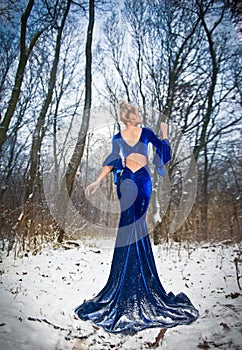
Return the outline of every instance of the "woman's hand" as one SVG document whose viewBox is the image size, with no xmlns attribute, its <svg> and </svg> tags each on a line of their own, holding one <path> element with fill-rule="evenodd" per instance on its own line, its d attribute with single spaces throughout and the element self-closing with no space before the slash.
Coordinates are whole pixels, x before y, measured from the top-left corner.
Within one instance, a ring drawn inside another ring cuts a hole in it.
<svg viewBox="0 0 242 350">
<path fill-rule="evenodd" d="M 168 137 L 168 124 L 163 122 L 160 123 L 160 128 L 162 132 L 163 138 L 163 139 L 167 139 Z"/>
<path fill-rule="evenodd" d="M 102 180 L 109 174 L 113 167 L 114 166 L 104 166 L 102 170 L 102 171 L 98 177 L 96 181 L 88 185 L 85 190 L 85 195 L 88 196 L 90 191 L 91 190 L 92 190 L 91 194 L 95 193 L 96 191 L 99 187 Z"/>
<path fill-rule="evenodd" d="M 85 190 L 85 195 L 87 196 L 89 195 L 89 191 L 92 190 L 91 194 L 95 193 L 97 189 L 98 189 L 100 185 L 100 181 L 98 180 L 96 180 L 96 181 L 88 185 Z"/>
</svg>

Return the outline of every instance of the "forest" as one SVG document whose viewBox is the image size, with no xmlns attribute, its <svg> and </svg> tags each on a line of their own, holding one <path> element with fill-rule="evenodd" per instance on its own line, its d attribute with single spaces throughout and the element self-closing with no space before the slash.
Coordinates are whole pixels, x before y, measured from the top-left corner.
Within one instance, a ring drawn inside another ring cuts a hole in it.
<svg viewBox="0 0 242 350">
<path fill-rule="evenodd" d="M 2 0 L 0 6 L 0 239 L 1 244 L 0 265 L 0 346 L 2 350 L 13 349 L 69 350 L 80 349 L 138 349 L 159 348 L 173 350 L 178 348 L 187 350 L 215 348 L 241 350 L 241 286 L 242 270 L 241 227 L 242 157 L 241 153 L 242 55 L 242 2 L 237 0 L 28 0 Z M 119 118 L 119 102 L 122 99 L 136 106 L 142 116 L 142 126 L 150 128 L 161 138 L 160 122 L 167 122 L 172 153 L 171 161 L 165 167 L 165 177 L 158 176 L 152 164 L 153 149 L 151 144 L 149 157 L 153 189 L 147 220 L 158 271 L 166 287 L 178 293 L 182 290 L 189 294 L 201 314 L 195 325 L 169 330 L 163 339 L 157 329 L 143 331 L 133 337 L 108 334 L 101 329 L 74 317 L 73 310 L 80 301 L 95 294 L 108 276 L 120 209 L 112 174 L 108 175 L 93 196 L 85 196 L 85 187 L 100 175 L 104 158 L 110 153 L 112 136 L 124 127 Z"/>
<path fill-rule="evenodd" d="M 31 0 L 27 1 L 4 1 L 1 6 L 0 48 L 1 52 L 0 113 L 0 147 L 1 209 L 0 222 L 2 246 L 16 251 L 38 249 L 43 242 L 74 239 L 97 232 L 112 232 L 116 225 L 118 212 L 112 175 L 103 183 L 100 193 L 90 201 L 85 197 L 84 187 L 100 173 L 103 158 L 110 148 L 112 135 L 122 128 L 118 118 L 118 101 L 122 98 L 137 106 L 142 115 L 143 125 L 150 127 L 159 135 L 160 120 L 168 123 L 172 148 L 172 160 L 167 167 L 167 177 L 161 180 L 153 173 L 153 184 L 152 203 L 149 214 L 150 229 L 155 245 L 163 240 L 218 241 L 229 239 L 236 242 L 241 239 L 241 67 L 241 29 L 239 25 L 241 10 L 240 2 L 212 0 L 177 1 L 155 0 L 126 0 L 120 4 L 112 0 L 80 1 L 66 1 Z"/>
</svg>

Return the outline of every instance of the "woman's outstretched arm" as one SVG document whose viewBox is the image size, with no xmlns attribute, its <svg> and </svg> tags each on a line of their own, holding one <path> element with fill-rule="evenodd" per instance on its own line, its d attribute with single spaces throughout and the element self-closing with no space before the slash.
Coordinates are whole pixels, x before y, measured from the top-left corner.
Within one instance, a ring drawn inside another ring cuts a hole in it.
<svg viewBox="0 0 242 350">
<path fill-rule="evenodd" d="M 113 167 L 114 166 L 104 166 L 101 172 L 96 181 L 88 185 L 85 190 L 85 195 L 89 195 L 90 190 L 92 190 L 91 194 L 93 194 L 99 187 L 101 182 L 111 171 Z"/>
<path fill-rule="evenodd" d="M 160 128 L 162 132 L 163 139 L 168 139 L 168 124 L 163 122 L 160 123 Z"/>
</svg>

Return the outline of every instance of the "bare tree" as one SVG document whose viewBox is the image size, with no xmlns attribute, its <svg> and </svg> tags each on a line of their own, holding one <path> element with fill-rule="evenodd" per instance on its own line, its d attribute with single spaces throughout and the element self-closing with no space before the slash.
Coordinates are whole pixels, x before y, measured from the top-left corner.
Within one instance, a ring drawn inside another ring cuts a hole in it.
<svg viewBox="0 0 242 350">
<path fill-rule="evenodd" d="M 55 46 L 55 54 L 50 75 L 48 89 L 47 94 L 42 106 L 35 128 L 33 135 L 31 150 L 30 155 L 30 166 L 27 177 L 25 193 L 25 198 L 24 202 L 27 204 L 30 195 L 32 196 L 34 193 L 38 176 L 39 163 L 41 148 L 42 141 L 45 133 L 45 121 L 46 117 L 52 98 L 57 77 L 57 70 L 60 57 L 62 36 L 66 21 L 70 8 L 71 0 L 67 0 L 61 20 L 61 22 L 58 27 Z M 26 205 L 24 217 L 28 216 L 26 211 L 29 206 Z"/>
<path fill-rule="evenodd" d="M 84 151 L 85 143 L 89 125 L 90 113 L 91 106 L 92 100 L 92 46 L 93 32 L 95 16 L 95 0 L 89 0 L 89 21 L 87 30 L 86 47 L 86 56 L 85 79 L 85 93 L 84 108 L 82 118 L 82 122 L 80 130 L 78 136 L 77 142 L 71 158 L 68 165 L 67 170 L 63 178 L 62 183 L 60 189 L 60 199 L 65 192 L 64 189 L 66 186 L 69 197 L 70 197 L 73 189 L 74 179 Z M 61 204 L 62 204 L 61 213 L 63 220 L 62 226 L 63 227 L 59 228 L 58 241 L 61 242 L 64 236 L 64 225 L 67 206 L 67 201 L 62 199 Z"/>
<path fill-rule="evenodd" d="M 156 120 L 148 116 L 144 120 L 158 132 L 158 126 L 162 118 L 178 123 L 182 132 L 186 134 L 194 145 L 194 157 L 202 166 L 203 175 L 201 178 L 203 199 L 201 208 L 202 222 L 200 229 L 206 235 L 209 169 L 215 156 L 210 156 L 211 152 L 217 142 L 222 142 L 223 136 L 231 132 L 241 120 L 238 101 L 239 95 L 238 83 L 241 71 L 237 66 L 236 74 L 234 69 L 238 54 L 235 48 L 231 47 L 232 42 L 227 29 L 227 13 L 222 1 L 185 1 L 181 3 L 174 1 L 162 1 L 150 2 L 143 0 L 134 2 L 127 0 L 124 4 L 122 22 L 128 29 L 125 40 L 119 41 L 121 45 L 115 39 L 121 32 L 116 24 L 111 32 L 107 26 L 105 31 L 109 45 L 114 67 L 122 67 L 122 78 L 129 72 L 124 84 L 122 79 L 119 79 L 124 91 L 129 87 L 128 93 L 129 99 L 136 102 L 137 95 L 141 106 L 147 105 L 161 112 Z M 176 172 L 181 164 L 173 161 L 169 167 L 169 172 L 174 189 L 178 187 Z M 177 149 L 179 150 L 180 138 L 176 136 L 172 139 L 173 156 L 175 161 Z M 120 91 L 109 79 L 106 85 L 108 89 L 107 94 Z M 168 210 L 162 230 L 169 228 L 171 217 Z M 230 114 L 230 118 L 221 114 L 222 110 Z M 119 53 L 115 58 L 113 46 Z M 132 80 L 136 82 L 138 89 L 133 86 Z M 118 100 L 119 96 L 114 96 L 111 100 Z M 154 208 L 158 202 L 154 196 Z M 173 197 L 175 203 L 177 199 L 177 194 Z M 125 66 L 125 60 L 130 64 Z M 232 104 L 230 100 L 236 97 Z M 145 107 L 143 110 L 146 115 Z"/>
<path fill-rule="evenodd" d="M 6 137 L 10 122 L 14 114 L 15 110 L 19 97 L 24 76 L 25 69 L 30 55 L 37 41 L 46 28 L 42 28 L 35 33 L 31 39 L 28 45 L 26 41 L 27 33 L 27 23 L 31 13 L 34 4 L 34 0 L 29 0 L 25 11 L 21 17 L 21 24 L 20 47 L 20 55 L 17 69 L 15 77 L 15 80 L 10 99 L 8 103 L 8 106 L 3 119 L 0 126 L 0 152 Z"/>
</svg>

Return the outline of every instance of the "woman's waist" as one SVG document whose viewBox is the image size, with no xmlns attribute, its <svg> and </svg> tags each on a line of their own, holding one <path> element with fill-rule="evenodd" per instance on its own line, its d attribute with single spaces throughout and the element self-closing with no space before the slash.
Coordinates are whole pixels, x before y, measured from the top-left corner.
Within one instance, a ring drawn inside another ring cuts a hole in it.
<svg viewBox="0 0 242 350">
<path fill-rule="evenodd" d="M 147 163 L 143 166 L 138 167 L 140 168 L 130 168 L 127 164 L 124 166 L 123 173 L 123 179 L 124 177 L 133 178 L 150 178 L 150 171 Z"/>
<path fill-rule="evenodd" d="M 143 167 L 147 166 L 147 157 L 141 154 L 136 153 L 132 153 L 127 157 L 125 159 L 125 166 L 132 170 L 132 171 L 136 171 Z"/>
</svg>

